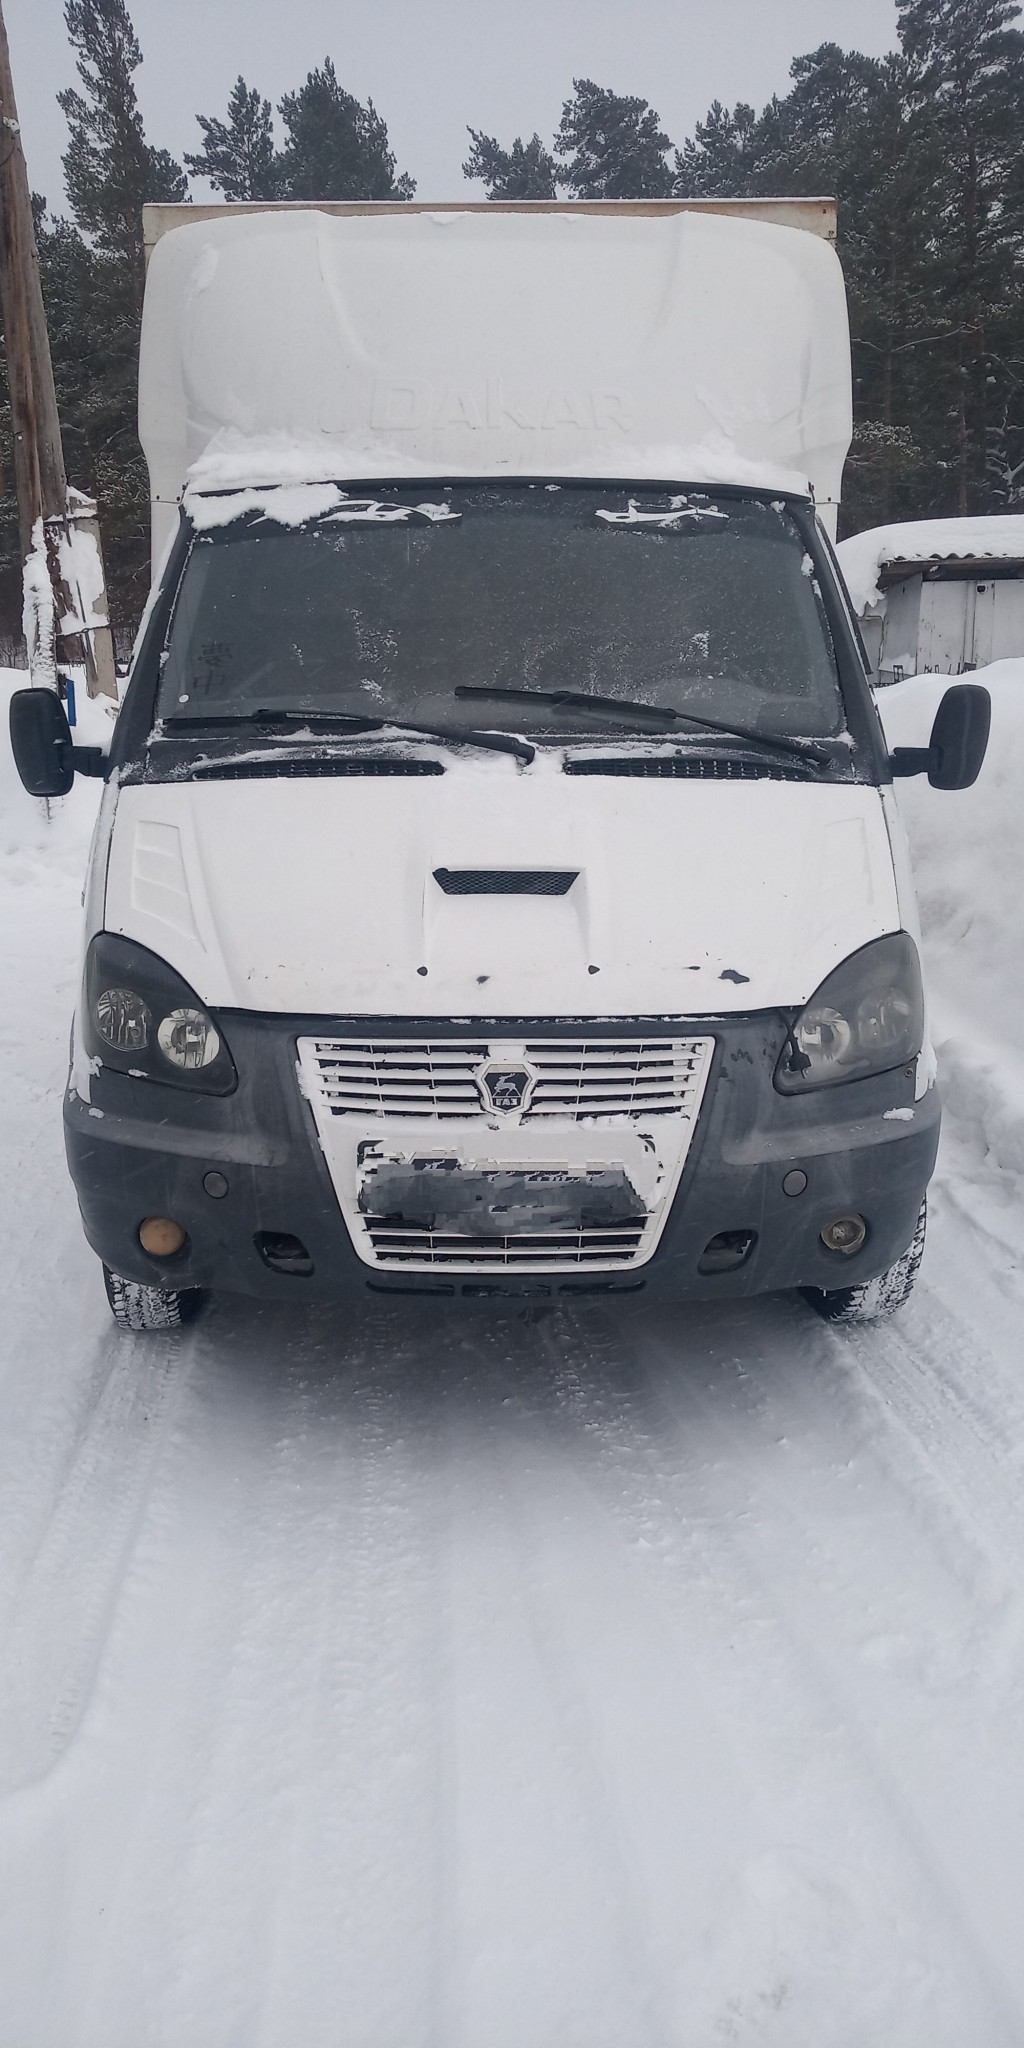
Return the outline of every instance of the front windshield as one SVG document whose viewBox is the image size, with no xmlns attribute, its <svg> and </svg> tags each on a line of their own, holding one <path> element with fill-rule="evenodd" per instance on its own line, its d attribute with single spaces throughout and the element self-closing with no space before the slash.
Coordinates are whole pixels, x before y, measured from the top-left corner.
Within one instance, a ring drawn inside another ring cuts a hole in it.
<svg viewBox="0 0 1024 2048">
<path fill-rule="evenodd" d="M 792 513 L 781 500 L 618 487 L 477 484 L 378 490 L 296 530 L 253 513 L 195 536 L 174 609 L 156 706 L 162 721 L 243 718 L 257 711 L 303 711 L 380 720 L 467 724 L 539 735 L 641 729 L 631 705 L 648 703 L 773 735 L 833 736 L 843 724 L 834 653 L 817 583 Z M 458 698 L 457 686 L 510 691 L 570 691 L 623 701 L 622 719 L 528 698 Z"/>
</svg>

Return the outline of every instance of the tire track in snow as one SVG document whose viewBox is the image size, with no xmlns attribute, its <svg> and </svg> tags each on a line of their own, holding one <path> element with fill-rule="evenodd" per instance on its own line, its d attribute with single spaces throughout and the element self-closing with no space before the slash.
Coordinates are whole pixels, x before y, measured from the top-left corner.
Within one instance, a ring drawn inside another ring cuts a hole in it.
<svg viewBox="0 0 1024 2048">
<path fill-rule="evenodd" d="M 346 1359 L 334 1384 L 320 1387 L 309 1427 L 331 1433 L 350 1474 L 347 1500 L 324 1528 L 319 1567 L 307 1589 L 303 1700 L 297 1747 L 315 1765 L 293 1797 L 279 1855 L 280 1887 L 268 1949 L 267 1992 L 253 2036 L 255 2048 L 274 2048 L 292 2034 L 295 1953 L 322 1983 L 336 1971 L 353 1986 L 352 2030 L 358 2028 L 361 1998 L 370 2009 L 362 2024 L 368 2039 L 446 2048 L 449 1868 L 446 1846 L 444 1722 L 448 1692 L 444 1670 L 443 1532 L 436 1483 L 439 1420 L 436 1401 L 418 1395 L 416 1367 L 423 1357 L 422 1335 L 398 1315 L 371 1323 L 357 1360 Z M 335 2048 L 337 2025 L 307 2016 L 303 2028 L 304 2048 Z M 310 1914 L 308 1882 L 311 1862 L 318 1872 L 319 1909 Z"/>
<path fill-rule="evenodd" d="M 585 2039 L 595 2048 L 635 2038 L 654 2048 L 670 2048 L 677 2040 L 665 1975 L 650 1946 L 646 1898 L 608 1776 L 586 1686 L 566 1640 L 565 1601 L 573 1567 L 552 1552 L 552 1502 L 560 1499 L 561 1451 L 544 1442 L 522 1388 L 534 1394 L 538 1344 L 531 1318 L 486 1325 L 466 1383 L 466 1407 L 453 1475 L 453 1652 L 460 1675 L 462 1741 L 454 1759 L 462 1816 L 462 1975 L 471 1989 L 456 1995 L 463 2023 L 437 2041 L 489 2042 L 503 2048 L 523 2039 L 523 2014 L 531 2008 L 519 1958 L 530 1955 L 538 2040 Z M 494 1793 L 494 1779 L 524 1785 L 513 1842 L 508 1806 Z M 492 1981 L 485 1989 L 475 1982 L 473 1942 L 492 1957 Z M 574 1983 L 574 1967 L 587 1972 L 587 1987 Z M 514 1864 L 514 1882 L 501 1867 L 506 1855 Z"/>
<path fill-rule="evenodd" d="M 188 1374 L 189 1341 L 111 1336 L 101 1344 L 99 1357 L 110 1357 L 109 1369 L 71 1457 L 36 1552 L 12 1606 L 2 1657 L 6 1677 L 0 1701 L 0 1794 L 22 1788 L 48 1773 L 72 1742 L 88 1704 L 127 1565 L 137 1535 L 160 1452 Z"/>
<path fill-rule="evenodd" d="M 1024 1383 L 1019 1350 L 1020 1308 L 1007 1303 L 998 1333 L 988 1327 L 985 1338 L 1002 1337 L 1006 1356 L 1000 1355 L 953 1303 L 954 1296 L 975 1303 L 980 1286 L 976 1266 L 970 1284 L 957 1288 L 963 1255 L 947 1224 L 939 1233 L 944 1264 L 930 1263 L 942 1291 L 926 1271 L 904 1315 L 870 1330 L 829 1331 L 834 1355 L 871 1403 L 883 1429 L 878 1448 L 884 1454 L 886 1439 L 894 1446 L 886 1458 L 893 1481 L 905 1489 L 913 1472 L 918 1502 L 927 1502 L 932 1524 L 952 1569 L 979 1605 L 976 1652 L 993 1681 L 1005 1681 L 1021 1668 L 1024 1645 L 1024 1602 L 1020 1589 L 1024 1557 Z M 974 1244 L 991 1256 L 996 1246 L 979 1230 Z"/>
<path fill-rule="evenodd" d="M 604 1479 L 606 1504 L 664 1564 L 674 1566 L 664 1600 L 665 1625 L 677 1626 L 689 1598 L 687 1550 L 712 1567 L 699 1592 L 706 1625 L 709 1592 L 722 1591 L 724 1621 L 753 1659 L 754 1712 L 762 1691 L 774 1729 L 805 1726 L 809 1761 L 839 1738 L 860 1783 L 848 1818 L 860 1834 L 865 1875 L 882 1843 L 890 1850 L 882 1860 L 894 1871 L 903 1865 L 903 1880 L 889 1906 L 898 1915 L 931 1897 L 918 1937 L 936 1952 L 930 1929 L 944 1924 L 948 1951 L 962 1958 L 956 1977 L 944 1988 L 951 1995 L 968 1976 L 988 2013 L 986 2042 L 1018 2042 L 1022 2012 L 998 1962 L 966 1911 L 946 1865 L 861 1718 L 845 1684 L 823 1649 L 813 1614 L 807 1617 L 795 1605 L 793 1561 L 812 1556 L 821 1532 L 773 1482 L 762 1460 L 754 1474 L 737 1430 L 756 1404 L 758 1362 L 778 1377 L 778 1357 L 769 1333 L 765 1356 L 747 1364 L 724 1413 L 720 1390 L 703 1386 L 709 1357 L 699 1356 L 700 1379 L 649 1327 L 630 1328 L 629 1340 L 640 1360 L 664 1363 L 673 1390 L 637 1383 L 618 1332 L 607 1312 L 572 1313 L 561 1346 L 548 1335 L 556 1392 L 589 1446 L 591 1478 Z M 783 1356 L 783 1381 L 813 1372 L 818 1327 L 796 1325 L 798 1360 Z M 829 1827 L 842 1824 L 841 1770 L 833 1763 L 822 1781 L 822 1811 L 830 1811 L 830 1772 L 836 1791 Z M 595 1352 L 602 1354 L 625 1391 L 612 1401 L 592 1368 Z M 882 2017 L 888 2037 L 918 2048 L 919 2032 L 894 2033 L 896 2002 Z M 714 1642 L 704 1641 L 697 1661 L 704 1672 L 715 1672 Z M 777 1802 L 786 1780 L 770 1750 L 772 1792 Z M 695 1517 L 694 1480 L 701 1480 L 705 1511 Z M 756 1304 L 767 1335 L 771 1304 Z M 945 2014 L 945 1995 L 930 2016 L 934 2027 Z M 665 1422 L 676 1440 L 665 1457 Z M 781 1562 L 785 1568 L 771 1577 L 768 1557 Z"/>
<path fill-rule="evenodd" d="M 100 2048 L 127 1947 L 159 1961 L 162 2021 L 167 2040 L 272 2042 L 301 2037 L 305 2048 L 334 2048 L 341 2025 L 382 2043 L 446 2039 L 429 2017 L 439 1997 L 437 1953 L 445 1949 L 441 1824 L 438 1810 L 443 1736 L 437 1497 L 432 1477 L 437 1403 L 415 1391 L 425 1351 L 421 1335 L 377 1314 L 353 1318 L 339 1356 L 337 1317 L 259 1318 L 245 1311 L 222 1321 L 201 1376 L 201 1397 L 175 1461 L 179 1527 L 144 1566 L 153 1607 L 151 1645 L 128 1616 L 134 1670 L 160 1656 L 160 1608 L 183 1616 L 182 1630 L 133 1714 L 146 1755 L 144 1792 L 128 1831 L 116 1887 L 108 1891 L 106 1925 L 119 1944 L 93 1973 L 85 2042 Z M 185 1519 L 204 1574 L 182 1601 L 180 1540 Z M 323 1990 L 334 1981 L 340 1989 L 333 2010 Z M 179 1779 L 171 1810 L 166 1789 Z"/>
<path fill-rule="evenodd" d="M 893 1755 L 884 1750 L 866 1720 L 867 1692 L 859 1698 L 857 1657 L 837 1638 L 836 1610 L 848 1590 L 856 1611 L 865 1594 L 863 1582 L 844 1587 L 829 1578 L 828 1531 L 798 1484 L 782 1484 L 771 1465 L 762 1464 L 759 1477 L 760 1513 L 740 1524 L 735 1535 L 749 1577 L 775 1605 L 778 1621 L 810 1683 L 807 1697 L 816 1694 L 841 1727 L 883 1814 L 889 1816 L 933 1897 L 936 1919 L 942 1919 L 985 1992 L 995 2039 L 1019 2040 L 1024 2014 L 969 1888 L 960 1881 L 960 1851 L 951 1830 L 943 1840 L 940 1819 L 929 1798 L 920 1808 Z M 888 1456 L 884 1438 L 873 1435 L 868 1447 L 917 1521 L 922 1493 L 908 1474 L 906 1452 L 910 1448 L 921 1474 L 933 1481 L 928 1510 L 944 1536 L 965 1537 L 975 1556 L 965 1573 L 954 1543 L 946 1543 L 942 1562 L 961 1579 L 964 1612 L 971 1613 L 980 1587 L 975 1559 L 992 1555 L 979 1541 L 975 1518 L 960 1513 L 961 1501 L 945 1483 L 926 1448 L 915 1439 L 904 1418 L 884 1410 L 888 1436 L 898 1433 L 903 1457 Z M 872 1346 L 896 1331 L 823 1332 L 812 1324 L 799 1348 L 806 1357 L 787 1360 L 771 1394 L 791 1396 L 803 1424 L 812 1423 L 800 1384 L 824 1333 L 832 1351 L 859 1348 L 861 1386 L 867 1362 L 876 1363 Z M 718 1442 L 723 1464 L 736 1444 L 707 1388 L 690 1377 L 675 1382 L 669 1410 L 697 1411 Z M 996 1625 L 1002 1633 L 1002 1600 L 990 1598 L 987 1616 L 959 1645 L 960 1676 L 973 1695 L 986 1693 L 985 1673 L 978 1670 L 977 1645 Z M 927 1722 L 934 1697 L 944 1695 L 952 1735 L 963 1718 L 963 1737 L 969 1741 L 974 1718 L 967 1702 L 963 1716 L 948 1707 L 949 1673 L 940 1665 L 917 1702 L 917 1718 Z M 745 1374 L 748 1415 L 760 1408 L 762 1421 L 772 1426 L 769 1400 L 760 1399 L 756 1377 Z M 949 1623 L 948 1593 L 938 1594 L 943 1622 Z M 1016 1744 L 1007 1740 L 1008 1762 Z"/>
</svg>

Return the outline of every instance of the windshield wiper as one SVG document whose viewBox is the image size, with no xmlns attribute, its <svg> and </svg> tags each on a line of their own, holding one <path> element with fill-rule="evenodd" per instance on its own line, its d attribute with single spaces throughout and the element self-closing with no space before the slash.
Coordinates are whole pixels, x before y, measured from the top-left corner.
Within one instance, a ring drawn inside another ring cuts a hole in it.
<svg viewBox="0 0 1024 2048">
<path fill-rule="evenodd" d="M 482 731 L 456 725 L 415 723 L 389 719 L 380 721 L 381 726 L 386 726 L 400 736 L 408 734 L 427 737 L 453 744 L 466 745 L 510 754 L 528 764 L 535 759 L 536 749 L 526 741 L 514 735 L 496 731 Z"/>
<path fill-rule="evenodd" d="M 378 729 L 384 721 L 378 718 L 355 713 L 331 713 L 309 710 L 260 708 L 250 711 L 205 715 L 170 716 L 160 721 L 166 731 L 236 730 L 247 727 L 270 731 L 295 728 L 319 730 L 368 731 Z"/>
<path fill-rule="evenodd" d="M 417 723 L 353 713 L 332 713 L 267 708 L 236 715 L 170 717 L 162 721 L 165 732 L 237 731 L 243 727 L 269 732 L 302 729 L 317 732 L 346 731 L 356 733 L 392 731 L 398 736 L 409 735 L 510 754 L 528 764 L 535 758 L 536 749 L 524 740 L 502 732 L 484 732 L 456 725 Z"/>
<path fill-rule="evenodd" d="M 807 762 L 822 765 L 831 760 L 831 751 L 827 745 L 807 739 L 763 734 L 752 728 L 712 720 L 701 714 L 589 693 L 564 690 L 538 690 L 468 685 L 457 685 L 454 691 L 456 697 L 524 699 L 639 718 L 662 730 L 673 730 L 679 721 L 695 725 L 702 730 L 751 743 L 760 749 L 775 749 Z"/>
</svg>

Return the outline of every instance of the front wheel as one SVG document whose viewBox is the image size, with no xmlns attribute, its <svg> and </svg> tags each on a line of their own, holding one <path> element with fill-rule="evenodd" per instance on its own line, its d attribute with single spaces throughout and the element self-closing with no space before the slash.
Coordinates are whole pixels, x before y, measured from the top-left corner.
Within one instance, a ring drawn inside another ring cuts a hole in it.
<svg viewBox="0 0 1024 2048">
<path fill-rule="evenodd" d="M 166 1290 L 125 1279 L 114 1273 L 104 1263 L 103 1268 L 104 1284 L 112 1315 L 119 1328 L 132 1332 L 173 1331 L 179 1329 L 193 1318 L 202 1304 L 202 1292 L 197 1289 Z"/>
<path fill-rule="evenodd" d="M 886 1319 L 904 1306 L 913 1289 L 923 1254 L 926 1230 L 926 1202 L 923 1198 L 913 1238 L 905 1252 L 885 1271 L 873 1279 L 847 1288 L 827 1291 L 811 1288 L 801 1290 L 809 1304 L 827 1321 L 840 1324 L 856 1324 Z"/>
</svg>

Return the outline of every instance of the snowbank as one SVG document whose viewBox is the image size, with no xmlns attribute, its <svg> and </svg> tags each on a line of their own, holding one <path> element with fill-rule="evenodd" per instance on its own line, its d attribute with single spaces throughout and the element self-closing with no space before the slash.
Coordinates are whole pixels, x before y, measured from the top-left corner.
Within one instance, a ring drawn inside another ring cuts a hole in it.
<svg viewBox="0 0 1024 2048">
<path fill-rule="evenodd" d="M 1024 997 L 1024 659 L 1000 661 L 970 677 L 989 689 L 993 706 L 992 738 L 982 774 L 972 790 L 948 793 L 932 789 L 924 777 L 896 783 L 899 806 L 909 835 L 922 916 L 930 1010 L 947 1116 L 947 1147 L 967 1147 L 974 1160 L 961 1162 L 965 1169 L 990 1168 L 999 1199 L 1018 1197 L 1024 1173 L 1024 1062 L 1021 1027 Z M 878 704 L 890 746 L 925 744 L 937 704 L 952 679 L 938 675 L 913 678 L 879 692 Z"/>
<path fill-rule="evenodd" d="M 864 531 L 838 543 L 837 553 L 855 609 L 860 616 L 880 598 L 879 580 L 882 569 L 889 562 L 925 562 L 933 560 L 1024 560 L 1024 515 L 998 516 L 896 523 Z"/>
</svg>

